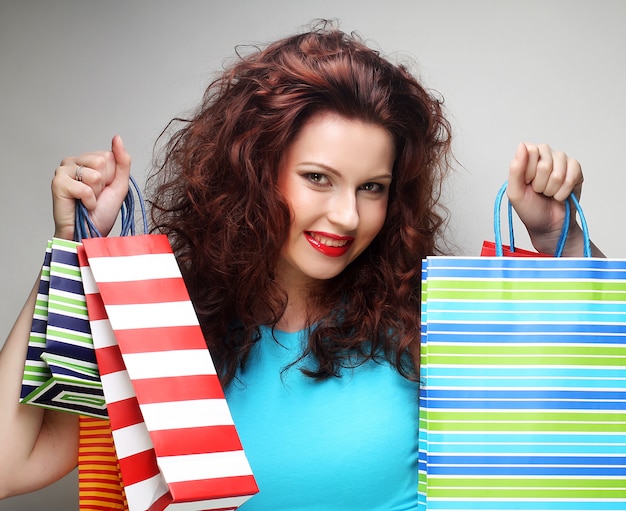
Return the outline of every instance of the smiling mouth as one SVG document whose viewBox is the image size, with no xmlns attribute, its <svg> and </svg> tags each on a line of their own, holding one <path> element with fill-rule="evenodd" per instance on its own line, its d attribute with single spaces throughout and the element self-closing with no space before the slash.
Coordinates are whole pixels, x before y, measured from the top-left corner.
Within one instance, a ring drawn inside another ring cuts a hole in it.
<svg viewBox="0 0 626 511">
<path fill-rule="evenodd" d="M 317 233 L 311 232 L 309 230 L 306 234 L 318 243 L 330 247 L 339 248 L 345 246 L 351 242 L 353 238 L 339 237 L 331 237 Z"/>
<path fill-rule="evenodd" d="M 306 231 L 304 235 L 313 248 L 325 255 L 331 257 L 340 257 L 347 253 L 354 241 L 354 237 L 334 236 L 317 232 Z"/>
</svg>

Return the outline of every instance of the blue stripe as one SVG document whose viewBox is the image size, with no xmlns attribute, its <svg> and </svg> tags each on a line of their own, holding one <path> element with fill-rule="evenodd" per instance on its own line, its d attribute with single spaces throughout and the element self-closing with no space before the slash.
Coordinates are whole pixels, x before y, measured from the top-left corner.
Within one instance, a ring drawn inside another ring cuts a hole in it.
<svg viewBox="0 0 626 511">
<path fill-rule="evenodd" d="M 626 389 L 626 379 L 618 380 L 589 380 L 581 381 L 577 380 L 551 379 L 524 380 L 516 376 L 517 368 L 512 368 L 510 378 L 500 378 L 488 379 L 480 375 L 478 367 L 474 377 L 456 378 L 437 377 L 422 373 L 422 378 L 429 387 L 444 387 L 493 388 L 507 387 L 526 388 L 555 388 L 559 387 L 576 388 L 599 388 Z"/>
<path fill-rule="evenodd" d="M 431 475 L 456 475 L 460 476 L 464 475 L 481 476 L 531 476 L 535 477 L 546 476 L 558 476 L 563 477 L 567 476 L 590 477 L 626 477 L 626 466 L 618 467 L 541 467 L 537 466 L 523 467 L 500 466 L 478 467 L 461 467 L 457 466 L 449 467 L 444 467 L 432 465 L 429 460 L 428 473 Z"/>
<path fill-rule="evenodd" d="M 553 311 L 514 311 L 510 310 L 504 311 L 494 310 L 490 307 L 485 307 L 484 309 L 464 312 L 442 309 L 440 310 L 428 310 L 428 322 L 431 328 L 433 323 L 450 322 L 494 322 L 517 323 L 540 322 L 575 324 L 577 329 L 580 323 L 591 323 L 595 324 L 610 323 L 626 323 L 626 311 L 621 313 L 613 312 L 600 313 L 596 312 L 572 311 L 561 312 Z"/>
<path fill-rule="evenodd" d="M 477 465 L 486 466 L 489 471 L 493 465 L 503 470 L 522 468 L 517 465 L 536 465 L 539 470 L 556 468 L 547 465 L 562 465 L 566 469 L 594 470 L 607 466 L 611 469 L 622 469 L 622 475 L 626 475 L 626 454 L 621 456 L 542 456 L 535 453 L 526 453 L 526 455 L 515 456 L 493 455 L 488 456 L 472 455 L 460 456 L 455 454 L 441 455 L 428 455 L 428 464 L 449 466 L 458 465 Z"/>
<path fill-rule="evenodd" d="M 619 274 L 626 271 L 626 259 L 609 259 L 571 258 L 508 258 L 486 257 L 440 257 L 428 257 L 426 262 L 427 266 L 428 277 L 440 272 L 448 272 L 450 268 L 465 268 L 471 270 L 476 268 L 497 270 L 502 269 L 512 269 L 549 270 L 558 274 L 562 271 L 575 270 L 575 275 L 581 275 L 586 270 L 605 270 L 609 273 Z"/>
<path fill-rule="evenodd" d="M 84 290 L 83 286 L 82 281 L 78 280 L 74 280 L 59 276 L 55 275 L 50 275 L 50 294 L 53 294 L 55 290 L 61 291 L 78 295 L 84 295 Z"/>
<path fill-rule="evenodd" d="M 626 325 L 622 324 L 612 325 L 591 325 L 575 323 L 565 324 L 551 324 L 547 325 L 528 323 L 530 324 L 514 323 L 494 324 L 486 322 L 466 323 L 468 322 L 458 324 L 452 323 L 434 323 L 429 314 L 428 329 L 428 337 L 434 340 L 437 339 L 437 331 L 440 330 L 445 332 L 476 333 L 484 334 L 510 332 L 517 334 L 528 333 L 544 333 L 549 332 L 551 335 L 552 342 L 559 342 L 556 334 L 560 333 L 566 336 L 579 333 L 604 334 L 617 334 L 624 335 L 626 332 Z M 567 341 L 572 342 L 569 337 L 560 341 L 561 342 Z M 468 341 L 460 337 L 457 342 Z M 624 338 L 619 341 L 624 344 Z M 532 342 L 538 342 L 535 338 Z M 590 338 L 589 342 L 593 342 Z"/>
<path fill-rule="evenodd" d="M 81 334 L 91 334 L 90 325 L 88 319 L 77 318 L 53 312 L 50 312 L 48 322 L 49 327 L 66 329 Z"/>
<path fill-rule="evenodd" d="M 520 312 L 570 312 L 574 313 L 583 312 L 594 312 L 607 313 L 611 312 L 620 313 L 626 313 L 626 302 L 619 302 L 615 303 L 592 301 L 587 302 L 569 301 L 544 301 L 540 302 L 512 301 L 508 300 L 504 301 L 482 302 L 479 304 L 475 301 L 433 300 L 427 301 L 429 313 L 437 311 L 444 307 L 446 311 L 457 311 L 461 312 L 470 311 L 483 312 L 487 306 L 492 311 L 511 312 L 515 313 Z"/>
<path fill-rule="evenodd" d="M 486 501 L 474 501 L 466 499 L 462 501 L 454 500 L 437 500 L 427 499 L 427 508 L 423 508 L 419 511 L 436 511 L 457 510 L 500 511 L 613 511 L 624 511 L 626 508 L 626 502 L 620 501 L 603 501 L 591 499 L 567 501 L 563 502 L 557 501 L 550 501 L 546 503 L 544 500 L 532 501 L 523 501 L 519 500 L 509 501 L 492 500 Z"/>
<path fill-rule="evenodd" d="M 626 378 L 626 369 L 604 368 L 589 368 L 585 367 L 581 368 L 557 367 L 552 368 L 540 367 L 533 368 L 525 367 L 516 367 L 514 378 L 574 378 L 578 379 L 597 378 L 605 380 L 612 378 Z M 473 376 L 478 376 L 487 378 L 496 377 L 504 377 L 511 378 L 512 368 L 488 367 L 471 368 L 465 367 L 450 367 L 432 366 L 427 368 L 429 377 L 441 377 L 456 376 L 461 378 Z M 586 381 L 581 383 L 586 386 Z"/>
<path fill-rule="evenodd" d="M 74 345 L 63 342 L 60 342 L 52 340 L 48 340 L 46 348 L 46 353 L 67 357 L 75 360 L 96 363 L 95 352 L 94 347 L 87 348 Z"/>
<path fill-rule="evenodd" d="M 501 281 L 508 280 L 540 280 L 561 281 L 582 280 L 592 281 L 615 280 L 626 280 L 626 269 L 590 269 L 582 267 L 578 268 L 565 268 L 553 267 L 531 269 L 523 266 L 515 268 L 484 268 L 477 266 L 475 267 L 445 268 L 429 268 L 428 285 L 436 289 L 438 282 L 447 280 L 470 279 L 493 280 Z"/>
<path fill-rule="evenodd" d="M 504 400 L 525 399 L 538 399 L 542 400 L 553 399 L 589 400 L 593 399 L 606 400 L 621 400 L 626 404 L 626 391 L 607 391 L 585 390 L 576 391 L 564 390 L 534 390 L 530 389 L 526 390 L 471 390 L 455 389 L 447 390 L 433 389 L 428 391 L 428 395 L 430 399 L 436 399 L 454 397 L 458 399 L 500 399 Z"/>
<path fill-rule="evenodd" d="M 602 336 L 599 332 L 594 332 L 594 335 L 582 334 L 583 328 L 576 332 L 566 332 L 565 334 L 555 335 L 551 332 L 553 325 L 539 329 L 530 336 L 525 332 L 518 330 L 508 332 L 504 334 L 496 331 L 487 333 L 479 327 L 472 334 L 462 335 L 450 328 L 444 328 L 444 324 L 439 327 L 442 332 L 431 332 L 428 324 L 427 342 L 422 344 L 428 345 L 428 340 L 432 344 L 436 342 L 443 343 L 471 343 L 475 342 L 486 343 L 503 343 L 508 344 L 513 343 L 520 344 L 531 343 L 560 344 L 565 343 L 586 344 L 590 345 L 597 344 L 603 344 L 624 345 L 625 341 L 623 334 Z"/>
<path fill-rule="evenodd" d="M 61 248 L 55 245 L 52 251 L 51 266 L 55 264 L 60 264 L 65 265 L 72 266 L 78 269 L 79 268 L 78 257 L 76 251 L 68 251 Z"/>
<path fill-rule="evenodd" d="M 449 444 L 429 443 L 428 447 L 423 449 L 431 455 L 435 454 L 458 453 L 472 453 L 476 454 L 485 453 L 512 454 L 531 454 L 535 455 L 558 454 L 599 455 L 610 454 L 615 454 L 618 450 L 626 453 L 626 442 L 622 446 L 610 445 L 558 445 L 542 443 L 538 444 L 523 445 L 517 444 L 505 445 L 488 443 L 490 439 L 486 438 L 483 443 L 475 444 Z"/>
<path fill-rule="evenodd" d="M 613 410 L 626 412 L 626 401 L 618 402 L 587 402 L 547 401 L 508 401 L 504 400 L 496 401 L 466 401 L 432 400 L 426 399 L 421 401 L 421 407 L 427 409 L 447 409 L 452 408 L 458 410 L 544 410 Z"/>
<path fill-rule="evenodd" d="M 443 433 L 435 432 L 428 432 L 428 441 L 438 443 L 459 443 L 479 442 L 496 443 L 501 442 L 533 443 L 536 444 L 545 443 L 549 444 L 570 443 L 617 444 L 626 445 L 626 429 L 624 433 L 598 434 L 600 433 L 586 432 L 582 434 L 548 433 L 543 433 L 539 432 L 533 433 L 509 432 L 505 433 L 495 432 L 458 433 L 452 432 Z"/>
</svg>

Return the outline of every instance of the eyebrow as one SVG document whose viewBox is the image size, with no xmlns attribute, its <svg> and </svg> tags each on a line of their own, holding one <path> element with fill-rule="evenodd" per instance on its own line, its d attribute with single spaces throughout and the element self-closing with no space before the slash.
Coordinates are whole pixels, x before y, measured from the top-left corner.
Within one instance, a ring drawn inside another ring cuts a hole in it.
<svg viewBox="0 0 626 511">
<path fill-rule="evenodd" d="M 325 171 L 340 177 L 343 177 L 342 173 L 336 169 L 325 164 L 321 163 L 308 161 L 298 163 L 296 167 L 305 166 L 311 166 L 320 168 Z M 367 178 L 367 180 L 387 180 L 392 181 L 393 177 L 392 173 L 385 173 L 378 175 L 372 176 Z"/>
</svg>

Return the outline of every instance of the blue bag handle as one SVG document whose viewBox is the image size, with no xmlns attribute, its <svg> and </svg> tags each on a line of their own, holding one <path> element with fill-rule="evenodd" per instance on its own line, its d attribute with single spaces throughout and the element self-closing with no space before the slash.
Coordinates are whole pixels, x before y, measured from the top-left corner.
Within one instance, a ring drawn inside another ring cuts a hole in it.
<svg viewBox="0 0 626 511">
<path fill-rule="evenodd" d="M 134 178 L 130 175 L 130 181 L 131 185 L 127 194 L 121 207 L 121 229 L 120 236 L 135 235 L 135 220 L 134 216 L 135 204 L 135 198 L 133 192 L 137 195 L 137 198 L 140 205 L 143 225 L 143 231 L 146 235 L 148 232 L 147 218 L 144 200 L 139 187 Z M 83 238 L 96 237 L 103 237 L 89 216 L 88 211 L 80 200 L 76 200 L 76 207 L 74 237 L 74 241 L 81 242 Z"/>
<path fill-rule="evenodd" d="M 570 201 L 573 203 L 580 220 L 584 241 L 584 257 L 591 257 L 591 244 L 587 222 L 579 202 L 572 192 L 569 197 L 565 202 L 565 214 L 564 223 L 554 256 L 561 257 L 563 252 L 567 237 L 571 214 Z M 507 188 L 508 182 L 505 182 L 500 189 L 496 197 L 494 208 L 494 228 L 496 256 L 503 257 L 503 248 L 501 228 L 501 207 L 504 195 Z M 513 216 L 511 203 L 507 201 L 508 203 L 508 212 L 509 241 L 511 253 L 514 251 Z"/>
</svg>

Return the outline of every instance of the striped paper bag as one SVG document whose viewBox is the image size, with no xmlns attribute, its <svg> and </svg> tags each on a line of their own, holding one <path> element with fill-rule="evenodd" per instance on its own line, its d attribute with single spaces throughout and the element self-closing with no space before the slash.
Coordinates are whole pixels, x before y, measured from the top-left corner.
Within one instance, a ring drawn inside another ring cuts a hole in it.
<svg viewBox="0 0 626 511">
<path fill-rule="evenodd" d="M 420 411 L 420 486 L 421 510 L 626 510 L 626 261 L 588 258 L 491 257 L 473 258 L 431 257 L 424 262 L 423 310 Z"/>
<path fill-rule="evenodd" d="M 79 511 L 127 511 L 128 507 L 121 477 L 119 464 L 113 443 L 110 420 L 81 416 L 79 420 L 80 426 L 78 468 L 79 496 Z"/>
<path fill-rule="evenodd" d="M 84 241 L 84 251 L 79 252 L 94 342 L 126 495 L 130 511 L 181 509 L 186 511 L 216 509 L 234 510 L 256 493 L 258 489 L 231 417 L 223 392 L 177 264 L 166 237 L 159 235 L 90 239 Z"/>
<path fill-rule="evenodd" d="M 106 408 L 92 341 L 77 254 L 77 248 L 81 243 L 54 238 L 48 244 L 40 279 L 38 296 L 34 313 L 21 393 L 21 402 L 61 411 L 67 411 L 95 417 L 107 417 Z"/>
</svg>

